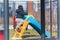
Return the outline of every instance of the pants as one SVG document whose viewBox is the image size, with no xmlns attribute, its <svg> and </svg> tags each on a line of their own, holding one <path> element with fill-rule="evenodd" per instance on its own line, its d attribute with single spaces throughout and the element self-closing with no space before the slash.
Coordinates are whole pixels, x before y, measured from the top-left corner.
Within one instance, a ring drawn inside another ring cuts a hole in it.
<svg viewBox="0 0 60 40">
<path fill-rule="evenodd" d="M 16 18 L 17 25 L 16 28 L 20 27 L 18 26 L 24 23 L 22 22 L 25 21 L 21 18 Z"/>
</svg>

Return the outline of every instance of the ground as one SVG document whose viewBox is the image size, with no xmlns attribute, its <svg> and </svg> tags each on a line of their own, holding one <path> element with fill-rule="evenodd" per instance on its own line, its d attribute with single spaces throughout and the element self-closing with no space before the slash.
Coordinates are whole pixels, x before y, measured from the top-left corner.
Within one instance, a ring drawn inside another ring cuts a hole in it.
<svg viewBox="0 0 60 40">
<path fill-rule="evenodd" d="M 24 39 L 24 36 L 28 37 L 28 36 L 32 37 L 36 37 L 34 36 L 39 37 L 41 36 L 33 29 L 30 30 L 29 28 L 28 30 L 26 30 L 23 36 Z M 14 30 L 10 30 L 10 37 L 13 37 L 13 34 L 16 32 Z"/>
<path fill-rule="evenodd" d="M 41 36 L 33 29 L 29 29 L 27 30 L 26 30 L 23 36 L 23 38 L 41 38 Z M 9 31 L 10 35 L 9 33 L 11 39 L 12 38 L 13 38 L 14 33 L 15 33 L 14 29 L 10 30 Z M 52 35 L 53 38 L 57 38 L 57 33 L 55 32 L 53 32 Z M 18 37 L 18 36 L 17 35 L 17 37 Z"/>
<path fill-rule="evenodd" d="M 23 38 L 35 37 L 40 38 L 40 35 L 33 29 L 28 29 L 30 30 L 26 30 L 23 36 Z M 9 36 L 10 34 L 10 38 L 12 38 L 15 32 L 13 29 L 11 30 L 9 30 L 9 34 L 10 32 Z M 18 36 L 17 35 L 17 37 L 18 37 Z"/>
</svg>

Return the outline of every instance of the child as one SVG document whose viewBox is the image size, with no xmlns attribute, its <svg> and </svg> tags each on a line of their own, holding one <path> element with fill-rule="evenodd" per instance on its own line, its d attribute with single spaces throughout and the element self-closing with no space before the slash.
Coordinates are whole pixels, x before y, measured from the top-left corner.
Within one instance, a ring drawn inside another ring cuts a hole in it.
<svg viewBox="0 0 60 40">
<path fill-rule="evenodd" d="M 21 5 L 19 5 L 17 10 L 16 11 L 17 15 L 16 16 L 17 27 L 15 28 L 17 28 L 23 24 L 23 19 L 22 18 L 24 17 L 25 13 L 23 9 L 23 6 Z"/>
</svg>

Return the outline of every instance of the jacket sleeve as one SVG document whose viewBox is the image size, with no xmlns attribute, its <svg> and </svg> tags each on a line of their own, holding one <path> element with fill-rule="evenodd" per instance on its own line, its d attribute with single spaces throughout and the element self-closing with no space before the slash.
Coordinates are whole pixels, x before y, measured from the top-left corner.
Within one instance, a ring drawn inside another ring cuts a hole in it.
<svg viewBox="0 0 60 40">
<path fill-rule="evenodd" d="M 16 13 L 18 13 L 18 10 L 16 10 Z"/>
<path fill-rule="evenodd" d="M 27 15 L 28 13 L 23 10 L 23 15 Z"/>
</svg>

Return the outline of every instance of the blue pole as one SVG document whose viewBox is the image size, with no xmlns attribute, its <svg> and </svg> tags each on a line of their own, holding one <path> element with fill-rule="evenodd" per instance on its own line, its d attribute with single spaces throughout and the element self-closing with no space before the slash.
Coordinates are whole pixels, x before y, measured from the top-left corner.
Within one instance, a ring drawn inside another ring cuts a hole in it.
<svg viewBox="0 0 60 40">
<path fill-rule="evenodd" d="M 58 7 L 57 12 L 57 20 L 58 32 L 58 40 L 60 40 L 60 0 L 58 0 L 57 4 L 58 2 L 58 6 L 57 9 Z"/>
<path fill-rule="evenodd" d="M 4 0 L 4 38 L 5 40 L 9 40 L 9 11 L 8 7 L 9 5 L 8 0 Z"/>
</svg>

